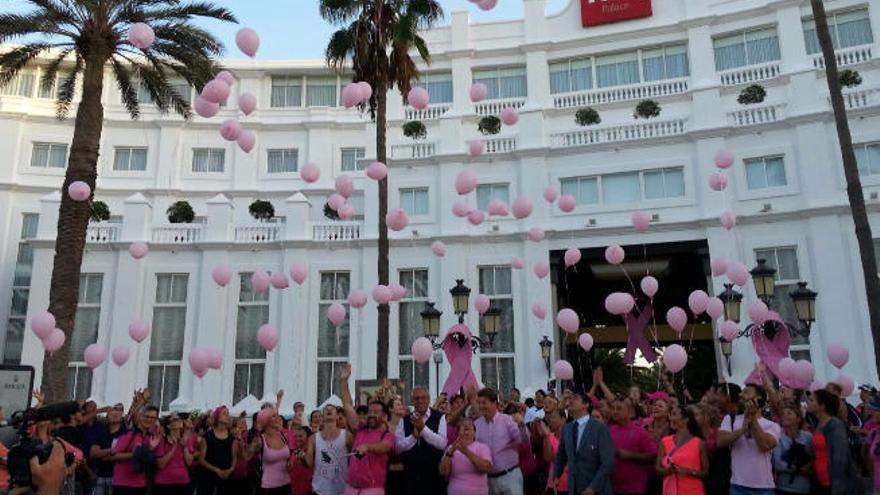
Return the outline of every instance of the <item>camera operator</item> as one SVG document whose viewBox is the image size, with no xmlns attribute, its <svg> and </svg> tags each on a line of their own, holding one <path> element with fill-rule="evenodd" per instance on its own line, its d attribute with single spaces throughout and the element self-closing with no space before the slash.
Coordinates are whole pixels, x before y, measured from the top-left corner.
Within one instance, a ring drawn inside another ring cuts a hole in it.
<svg viewBox="0 0 880 495">
<path fill-rule="evenodd" d="M 8 494 L 13 495 L 25 494 L 46 495 L 58 495 L 62 490 L 69 471 L 66 461 L 65 450 L 63 444 L 52 436 L 52 420 L 44 420 L 33 424 L 33 438 L 43 444 L 52 444 L 51 452 L 48 459 L 41 464 L 37 455 L 28 460 L 29 464 L 32 486 L 13 488 Z"/>
<path fill-rule="evenodd" d="M 112 454 L 108 460 L 115 462 L 113 473 L 112 491 L 114 495 L 143 495 L 146 490 L 146 467 L 154 463 L 153 451 L 158 445 L 161 438 L 157 431 L 158 408 L 151 405 L 143 407 L 139 412 L 133 415 L 132 421 L 135 427 L 118 438 L 112 449 Z"/>
</svg>

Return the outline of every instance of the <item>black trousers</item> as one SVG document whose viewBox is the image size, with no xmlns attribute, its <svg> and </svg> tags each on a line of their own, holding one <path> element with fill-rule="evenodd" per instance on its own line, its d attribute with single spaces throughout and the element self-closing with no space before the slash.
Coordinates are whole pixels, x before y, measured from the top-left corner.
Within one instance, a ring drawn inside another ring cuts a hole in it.
<svg viewBox="0 0 880 495">
<path fill-rule="evenodd" d="M 188 484 L 178 484 L 170 485 L 156 484 L 153 488 L 153 495 L 192 495 L 191 486 Z"/>
<path fill-rule="evenodd" d="M 146 491 L 146 488 L 139 488 L 119 486 L 114 485 L 112 488 L 113 495 L 145 495 Z"/>
<path fill-rule="evenodd" d="M 257 488 L 257 495 L 290 495 L 291 491 L 291 487 L 290 484 L 279 487 L 273 488 Z"/>
<path fill-rule="evenodd" d="M 222 480 L 212 472 L 203 469 L 198 472 L 197 488 L 196 491 L 197 495 L 225 495 L 228 493 L 233 494 L 227 491 L 229 484 L 228 480 Z"/>
</svg>

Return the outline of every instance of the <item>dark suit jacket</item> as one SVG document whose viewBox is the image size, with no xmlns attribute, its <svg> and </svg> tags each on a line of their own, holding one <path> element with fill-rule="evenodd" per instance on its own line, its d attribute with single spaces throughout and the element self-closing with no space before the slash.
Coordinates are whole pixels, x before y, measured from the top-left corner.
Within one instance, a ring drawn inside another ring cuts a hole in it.
<svg viewBox="0 0 880 495">
<path fill-rule="evenodd" d="M 579 494 L 587 488 L 592 488 L 597 495 L 613 495 L 611 476 L 615 455 L 615 450 L 608 427 L 604 424 L 591 419 L 587 423 L 579 444 L 575 446 L 577 435 L 577 422 L 574 421 L 566 425 L 563 429 L 556 458 L 554 464 L 554 478 L 560 477 L 564 468 L 568 467 L 568 485 L 570 494 Z"/>
</svg>

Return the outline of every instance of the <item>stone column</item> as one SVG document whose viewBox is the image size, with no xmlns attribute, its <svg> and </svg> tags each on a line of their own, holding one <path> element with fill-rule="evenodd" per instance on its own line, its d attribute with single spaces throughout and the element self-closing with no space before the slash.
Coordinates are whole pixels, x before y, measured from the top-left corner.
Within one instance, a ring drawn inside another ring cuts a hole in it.
<svg viewBox="0 0 880 495">
<path fill-rule="evenodd" d="M 223 194 L 218 194 L 207 201 L 207 219 L 205 227 L 205 231 L 204 240 L 210 242 L 228 242 L 231 238 L 231 232 L 234 222 L 234 206 L 231 200 Z"/>
<path fill-rule="evenodd" d="M 124 200 L 123 207 L 123 215 L 120 241 L 126 242 L 143 241 L 148 241 L 152 239 L 151 233 L 152 215 L 152 205 L 148 199 L 140 193 L 135 193 Z"/>
<path fill-rule="evenodd" d="M 311 239 L 311 227 L 310 214 L 311 204 L 303 193 L 298 191 L 286 199 L 282 212 L 285 217 L 283 240 L 307 240 Z"/>
</svg>

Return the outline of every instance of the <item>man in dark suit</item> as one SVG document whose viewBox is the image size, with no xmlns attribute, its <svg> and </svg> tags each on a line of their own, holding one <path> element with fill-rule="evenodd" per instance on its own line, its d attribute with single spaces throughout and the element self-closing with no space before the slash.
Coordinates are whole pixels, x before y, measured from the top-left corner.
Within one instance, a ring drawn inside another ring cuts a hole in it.
<svg viewBox="0 0 880 495">
<path fill-rule="evenodd" d="M 563 429 L 556 458 L 554 464 L 554 479 L 559 479 L 564 468 L 568 467 L 568 477 L 569 495 L 613 495 L 611 480 L 615 451 L 609 430 L 606 425 L 590 418 L 591 402 L 585 395 L 577 393 L 573 395 L 569 403 L 568 412 L 573 421 L 566 425 Z"/>
</svg>

